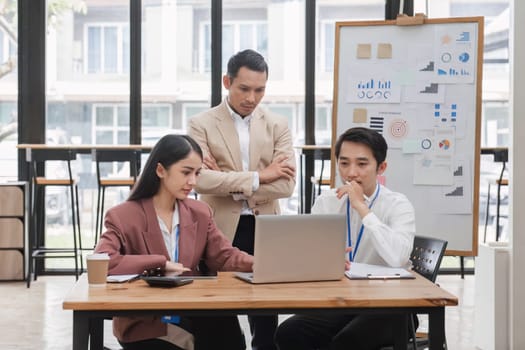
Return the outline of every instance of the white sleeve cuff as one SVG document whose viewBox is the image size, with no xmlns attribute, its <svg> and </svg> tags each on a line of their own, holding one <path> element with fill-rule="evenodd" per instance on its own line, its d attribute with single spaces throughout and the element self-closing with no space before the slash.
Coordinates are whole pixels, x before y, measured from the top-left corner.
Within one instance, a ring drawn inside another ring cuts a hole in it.
<svg viewBox="0 0 525 350">
<path fill-rule="evenodd" d="M 253 192 L 257 191 L 260 185 L 259 179 L 259 175 L 257 171 L 253 172 L 253 177 L 252 190 Z"/>
</svg>

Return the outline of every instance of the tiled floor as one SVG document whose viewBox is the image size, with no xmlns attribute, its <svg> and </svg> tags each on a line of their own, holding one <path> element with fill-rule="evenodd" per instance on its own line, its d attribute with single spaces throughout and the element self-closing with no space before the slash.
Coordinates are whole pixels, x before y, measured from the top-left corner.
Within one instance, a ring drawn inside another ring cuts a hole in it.
<svg viewBox="0 0 525 350">
<path fill-rule="evenodd" d="M 74 277 L 68 276 L 43 276 L 31 284 L 31 288 L 27 289 L 24 282 L 0 282 L 0 308 L 1 312 L 0 323 L 0 350 L 21 349 L 63 350 L 71 349 L 72 339 L 72 312 L 62 310 L 62 299 L 74 283 Z M 474 350 L 472 325 L 474 317 L 474 276 L 468 276 L 463 280 L 458 276 L 452 275 L 438 277 L 438 283 L 445 289 L 457 296 L 460 301 L 459 307 L 451 307 L 446 309 L 446 321 L 448 350 Z M 105 344 L 114 349 L 120 348 L 111 334 L 111 323 L 107 320 L 105 335 Z M 244 316 L 241 321 L 247 335 L 249 333 Z"/>
</svg>

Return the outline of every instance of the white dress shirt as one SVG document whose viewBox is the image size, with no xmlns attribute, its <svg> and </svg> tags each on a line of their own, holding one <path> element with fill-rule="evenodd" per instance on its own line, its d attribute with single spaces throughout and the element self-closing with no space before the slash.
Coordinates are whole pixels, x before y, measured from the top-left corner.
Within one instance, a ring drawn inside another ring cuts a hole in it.
<svg viewBox="0 0 525 350">
<path fill-rule="evenodd" d="M 380 184 L 379 193 L 368 214 L 362 219 L 356 210 L 350 208 L 351 241 L 354 247 L 362 224 L 364 227 L 363 234 L 357 251 L 353 261 L 357 262 L 387 266 L 408 268 L 411 264 L 409 258 L 412 250 L 415 231 L 415 215 L 414 208 L 405 195 L 390 190 Z M 312 209 L 312 214 L 347 213 L 348 196 L 346 195 L 339 200 L 336 195 L 335 188 L 324 193 L 317 198 Z M 369 198 L 369 202 L 375 197 L 376 192 Z"/>
<path fill-rule="evenodd" d="M 180 239 L 177 236 L 178 227 L 179 223 L 179 213 L 177 203 L 175 203 L 175 207 L 172 218 L 172 226 L 169 230 L 165 222 L 158 216 L 157 216 L 161 232 L 164 239 L 165 244 L 170 256 L 171 261 L 177 262 L 179 261 L 175 261 L 175 250 L 178 249 Z M 180 251 L 179 254 L 180 257 Z"/>
<path fill-rule="evenodd" d="M 227 106 L 234 123 L 239 139 L 240 150 L 242 158 L 243 171 L 249 171 L 249 166 L 250 160 L 249 156 L 250 142 L 250 122 L 252 118 L 252 114 L 242 117 L 233 110 L 227 102 Z M 245 196 L 241 194 L 233 194 L 233 200 L 243 200 L 243 206 L 241 210 L 241 215 L 252 215 L 253 211 L 249 207 Z M 253 181 L 252 190 L 255 191 L 259 188 L 259 178 L 258 173 L 256 170 L 253 174 Z"/>
</svg>

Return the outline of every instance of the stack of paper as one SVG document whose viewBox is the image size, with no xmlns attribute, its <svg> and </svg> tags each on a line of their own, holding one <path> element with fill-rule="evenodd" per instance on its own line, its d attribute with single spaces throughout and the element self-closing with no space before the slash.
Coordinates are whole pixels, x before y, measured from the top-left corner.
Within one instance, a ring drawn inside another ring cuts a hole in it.
<svg viewBox="0 0 525 350">
<path fill-rule="evenodd" d="M 405 269 L 401 268 L 395 268 L 384 266 L 359 263 L 352 262 L 351 265 L 350 270 L 345 272 L 346 276 L 351 279 L 412 279 L 416 277 L 413 274 Z"/>
<path fill-rule="evenodd" d="M 110 283 L 120 283 L 130 281 L 135 279 L 139 277 L 139 274 L 127 274 L 123 275 L 108 275 L 106 281 Z"/>
</svg>

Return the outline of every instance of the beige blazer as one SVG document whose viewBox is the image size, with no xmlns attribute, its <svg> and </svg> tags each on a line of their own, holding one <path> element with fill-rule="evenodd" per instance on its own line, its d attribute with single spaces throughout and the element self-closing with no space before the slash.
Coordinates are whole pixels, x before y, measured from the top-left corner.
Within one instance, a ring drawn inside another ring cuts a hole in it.
<svg viewBox="0 0 525 350">
<path fill-rule="evenodd" d="M 201 146 L 205 155 L 210 154 L 214 157 L 221 171 L 203 170 L 197 182 L 196 190 L 201 195 L 201 199 L 207 202 L 214 212 L 214 216 L 219 229 L 232 241 L 238 224 L 243 201 L 234 200 L 232 195 L 241 194 L 246 197 L 249 206 L 255 214 L 280 214 L 278 199 L 291 196 L 295 186 L 295 179 L 291 180 L 280 179 L 270 184 L 261 184 L 257 190 L 253 192 L 253 172 L 267 167 L 276 156 L 283 155 L 288 156 L 289 162 L 295 166 L 295 158 L 292 139 L 286 118 L 275 114 L 259 107 L 254 110 L 252 119 L 250 123 L 250 145 L 249 154 L 250 158 L 249 171 L 243 171 L 242 160 L 238 135 L 225 99 L 221 104 L 190 119 L 188 129 L 190 134 Z"/>
</svg>

